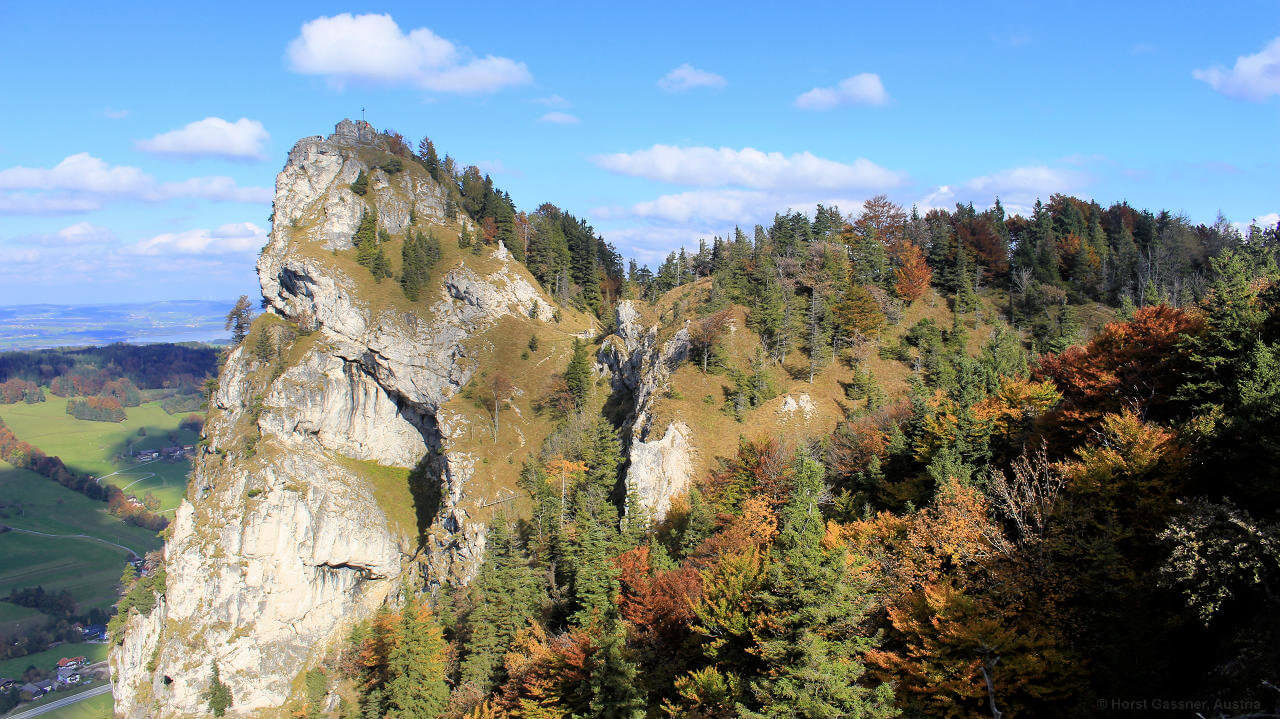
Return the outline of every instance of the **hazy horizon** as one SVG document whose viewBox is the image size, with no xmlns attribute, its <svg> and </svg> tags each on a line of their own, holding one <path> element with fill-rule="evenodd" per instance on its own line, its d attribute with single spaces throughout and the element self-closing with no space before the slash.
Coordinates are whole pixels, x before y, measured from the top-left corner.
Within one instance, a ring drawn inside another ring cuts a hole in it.
<svg viewBox="0 0 1280 719">
<path fill-rule="evenodd" d="M 998 196 L 1011 213 L 1057 192 L 1183 214 L 1209 225 L 1220 211 L 1238 225 L 1277 222 L 1280 14 L 1259 12 L 1266 2 L 1219 7 L 1086 3 L 1067 11 L 1011 4 L 914 10 L 830 5 L 810 10 L 711 5 L 661 12 L 654 6 L 577 8 L 571 15 L 502 2 L 480 16 L 466 8 L 392 3 L 372 13 L 341 6 L 310 8 L 230 3 L 203 10 L 195 23 L 184 7 L 73 5 L 53 16 L 33 5 L 0 7 L 0 24 L 11 29 L 0 56 L 11 69 L 0 163 L 0 304 L 147 301 L 257 296 L 253 262 L 268 233 L 274 177 L 297 138 L 329 132 L 344 116 L 400 131 L 413 143 L 428 133 L 440 151 L 488 172 L 522 210 L 550 201 L 587 220 L 625 255 L 651 265 L 675 247 L 771 219 L 774 213 L 834 202 L 847 214 L 878 192 L 907 207 L 988 206 Z"/>
</svg>

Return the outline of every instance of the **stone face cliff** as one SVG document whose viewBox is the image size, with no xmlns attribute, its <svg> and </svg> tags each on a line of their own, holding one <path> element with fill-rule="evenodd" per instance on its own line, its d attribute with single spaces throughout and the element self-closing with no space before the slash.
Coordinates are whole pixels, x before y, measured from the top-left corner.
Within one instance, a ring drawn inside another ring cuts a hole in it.
<svg viewBox="0 0 1280 719">
<path fill-rule="evenodd" d="M 475 457 L 456 451 L 443 423 L 442 407 L 471 379 L 477 365 L 467 342 L 506 317 L 549 318 L 552 305 L 525 270 L 500 246 L 475 261 L 442 268 L 437 294 L 412 311 L 380 298 L 366 275 L 340 265 L 334 252 L 349 249 L 362 213 L 376 209 L 379 227 L 394 235 L 404 232 L 411 221 L 448 225 L 468 219 L 445 216 L 445 191 L 419 168 L 389 175 L 374 163 L 386 151 L 370 127 L 344 121 L 329 138 L 313 137 L 297 142 L 277 179 L 271 238 L 260 257 L 258 269 L 267 317 L 255 323 L 255 332 L 285 327 L 289 340 L 275 363 L 259 359 L 242 347 L 230 352 L 212 399 L 204 446 L 164 550 L 167 584 L 154 611 L 130 617 L 122 642 L 110 655 L 118 716 L 199 716 L 208 713 L 202 695 L 214 662 L 232 691 L 235 714 L 271 713 L 297 691 L 299 674 L 343 636 L 351 622 L 367 616 L 405 581 L 433 584 L 468 579 L 483 552 L 483 527 L 469 519 L 464 500 Z M 368 192 L 360 198 L 349 187 L 362 170 L 369 176 Z M 409 494 L 407 477 L 414 466 L 427 492 Z"/>
<path fill-rule="evenodd" d="M 657 326 L 645 327 L 639 313 L 631 301 L 622 301 L 616 308 L 616 333 L 607 338 L 598 353 L 598 361 L 610 375 L 614 390 L 629 397 L 631 409 L 623 424 L 627 453 L 627 468 L 624 480 L 627 491 L 634 494 L 653 519 L 660 519 L 667 514 L 673 498 L 687 491 L 693 475 L 691 432 L 682 421 L 672 421 L 654 438 L 653 404 L 669 381 L 671 372 L 689 357 L 690 345 L 688 330 L 681 329 L 665 342 L 659 343 Z"/>
</svg>

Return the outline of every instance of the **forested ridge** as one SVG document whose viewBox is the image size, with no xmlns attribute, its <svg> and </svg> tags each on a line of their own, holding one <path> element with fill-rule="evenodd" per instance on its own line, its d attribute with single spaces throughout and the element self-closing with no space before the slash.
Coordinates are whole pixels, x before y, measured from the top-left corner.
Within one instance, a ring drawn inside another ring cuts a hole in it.
<svg viewBox="0 0 1280 719">
<path fill-rule="evenodd" d="M 631 298 L 656 316 L 665 334 L 687 329 L 696 371 L 727 381 L 722 411 L 740 420 L 774 395 L 772 376 L 813 379 L 837 364 L 851 369 L 845 416 L 829 434 L 777 436 L 743 423 L 736 453 L 719 459 L 659 522 L 647 515 L 621 481 L 626 455 L 607 392 L 591 375 L 588 343 L 575 344 L 573 359 L 551 388 L 532 388 L 558 427 L 519 474 L 531 511 L 494 517 L 480 574 L 467 587 L 403 592 L 306 677 L 298 713 L 355 717 L 892 717 L 1074 717 L 1162 711 L 1160 702 L 1197 702 L 1206 716 L 1262 715 L 1280 705 L 1280 434 L 1280 228 L 1196 224 L 1178 215 L 1055 195 L 1025 216 L 965 205 L 922 213 L 876 196 L 851 216 L 823 205 L 672 253 L 655 271 L 623 260 L 587 223 L 547 203 L 526 215 L 474 167 L 460 171 L 425 138 L 415 155 L 401 139 L 399 158 L 423 164 L 479 229 L 457 237 L 459 246 L 505 245 L 557 301 L 595 312 L 610 333 L 615 302 Z M 411 300 L 429 275 L 439 238 L 415 238 L 414 275 L 397 279 Z M 867 358 L 893 363 L 909 375 L 906 392 L 887 391 Z M 915 304 L 942 302 L 949 320 L 902 321 Z M 755 340 L 750 353 L 731 351 L 725 337 L 741 329 Z M 381 276 L 375 250 L 366 265 Z"/>
</svg>

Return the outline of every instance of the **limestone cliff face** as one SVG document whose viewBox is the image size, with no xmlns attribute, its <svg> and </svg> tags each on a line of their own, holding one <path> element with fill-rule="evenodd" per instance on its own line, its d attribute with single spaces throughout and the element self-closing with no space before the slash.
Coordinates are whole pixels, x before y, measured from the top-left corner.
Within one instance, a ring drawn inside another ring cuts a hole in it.
<svg viewBox="0 0 1280 719">
<path fill-rule="evenodd" d="M 612 375 L 613 389 L 630 395 L 632 409 L 624 424 L 628 464 L 624 479 L 628 492 L 634 492 L 646 510 L 656 519 L 664 517 L 669 509 L 672 498 L 686 491 L 693 476 L 691 432 L 682 421 L 671 422 L 658 434 L 654 433 L 653 403 L 668 382 L 672 371 L 689 357 L 690 345 L 687 329 L 679 329 L 668 341 L 658 344 L 658 326 L 644 327 L 639 313 L 630 301 L 622 301 L 616 308 L 616 333 L 606 339 L 598 354 L 598 360 Z"/>
<path fill-rule="evenodd" d="M 271 714 L 299 690 L 297 678 L 357 620 L 367 616 L 406 580 L 435 584 L 468 579 L 483 552 L 483 528 L 471 523 L 462 504 L 475 458 L 451 450 L 449 431 L 437 419 L 443 404 L 468 382 L 476 364 L 464 344 L 507 314 L 550 313 L 552 304 L 503 248 L 491 251 L 480 272 L 461 262 L 446 272 L 436 298 L 428 298 L 423 311 L 373 309 L 367 276 L 353 277 L 337 268 L 329 250 L 348 248 L 362 212 L 375 207 L 380 226 L 394 235 L 405 232 L 411 213 L 421 222 L 446 222 L 444 191 L 418 168 L 389 176 L 367 159 L 381 140 L 368 126 L 344 121 L 330 137 L 298 141 L 277 179 L 271 237 L 257 268 L 267 311 L 300 333 L 280 365 L 266 365 L 240 347 L 230 354 L 212 399 L 204 449 L 196 461 L 187 500 L 178 510 L 164 552 L 167 580 L 163 597 L 151 614 L 131 616 L 122 643 L 110 653 L 117 715 L 128 717 L 204 716 L 208 713 L 202 696 L 214 661 L 233 694 L 235 715 Z M 389 484 L 377 480 L 384 469 L 420 465 L 442 498 L 429 531 L 420 539 L 404 494 L 404 470 Z M 368 195 L 359 198 L 348 187 L 362 170 L 370 177 Z"/>
</svg>

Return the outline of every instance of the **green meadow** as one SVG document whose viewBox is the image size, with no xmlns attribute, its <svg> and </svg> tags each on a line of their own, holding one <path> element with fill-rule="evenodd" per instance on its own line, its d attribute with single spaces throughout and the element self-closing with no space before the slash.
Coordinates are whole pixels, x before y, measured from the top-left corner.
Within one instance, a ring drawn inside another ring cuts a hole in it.
<svg viewBox="0 0 1280 719">
<path fill-rule="evenodd" d="M 87 657 L 91 663 L 95 663 L 106 660 L 109 647 L 107 643 L 76 643 L 61 645 L 52 649 L 22 657 L 0 661 L 0 676 L 9 677 L 15 677 L 20 675 L 30 666 L 36 666 L 48 670 L 55 665 L 59 659 L 64 657 L 83 656 Z"/>
<path fill-rule="evenodd" d="M 66 414 L 66 399 L 47 393 L 48 401 L 41 403 L 0 405 L 0 416 L 17 437 L 62 460 L 71 469 L 105 477 L 106 481 L 141 497 L 149 491 L 160 500 L 160 510 L 170 516 L 183 497 L 190 466 L 188 461 L 167 462 L 163 460 L 142 464 L 121 457 L 141 449 L 160 449 L 174 444 L 187 445 L 197 442 L 197 433 L 177 428 L 184 414 L 167 414 L 157 401 L 126 409 L 127 420 L 117 423 L 80 420 Z"/>
<path fill-rule="evenodd" d="M 48 590 L 68 590 L 84 612 L 91 608 L 109 609 L 115 602 L 118 581 L 131 551 L 140 555 L 159 548 L 162 543 L 156 533 L 125 523 L 108 513 L 105 502 L 97 502 L 34 473 L 0 462 L 0 523 L 15 529 L 0 534 L 0 597 L 14 590 L 39 585 Z M 46 403 L 0 405 L 0 417 L 18 437 L 51 455 L 59 456 L 70 469 L 92 474 L 141 498 L 149 492 L 160 500 L 160 510 L 170 517 L 184 496 L 189 461 L 156 461 L 140 464 L 129 458 L 131 451 L 163 448 L 175 444 L 195 444 L 197 434 L 177 427 L 184 415 L 169 415 L 155 402 L 126 409 L 127 420 L 117 423 L 79 420 L 65 413 L 66 399 L 50 395 Z M 43 621 L 42 614 L 0 601 L 0 635 Z"/>
<path fill-rule="evenodd" d="M 115 588 L 129 554 L 122 546 L 139 554 L 161 547 L 159 536 L 144 529 L 126 524 L 108 513 L 104 502 L 95 501 L 31 472 L 0 462 L 0 523 L 16 529 L 0 534 L 0 597 L 13 590 L 40 585 L 49 590 L 67 589 L 84 611 L 92 607 L 108 609 L 116 600 Z M 32 618 L 17 613 L 30 611 L 0 602 L 0 620 L 8 619 L 3 628 L 13 628 L 9 623 Z"/>
<path fill-rule="evenodd" d="M 41 719 L 112 719 L 114 706 L 112 696 L 109 692 L 76 703 L 72 705 L 52 710 L 40 715 Z"/>
</svg>

